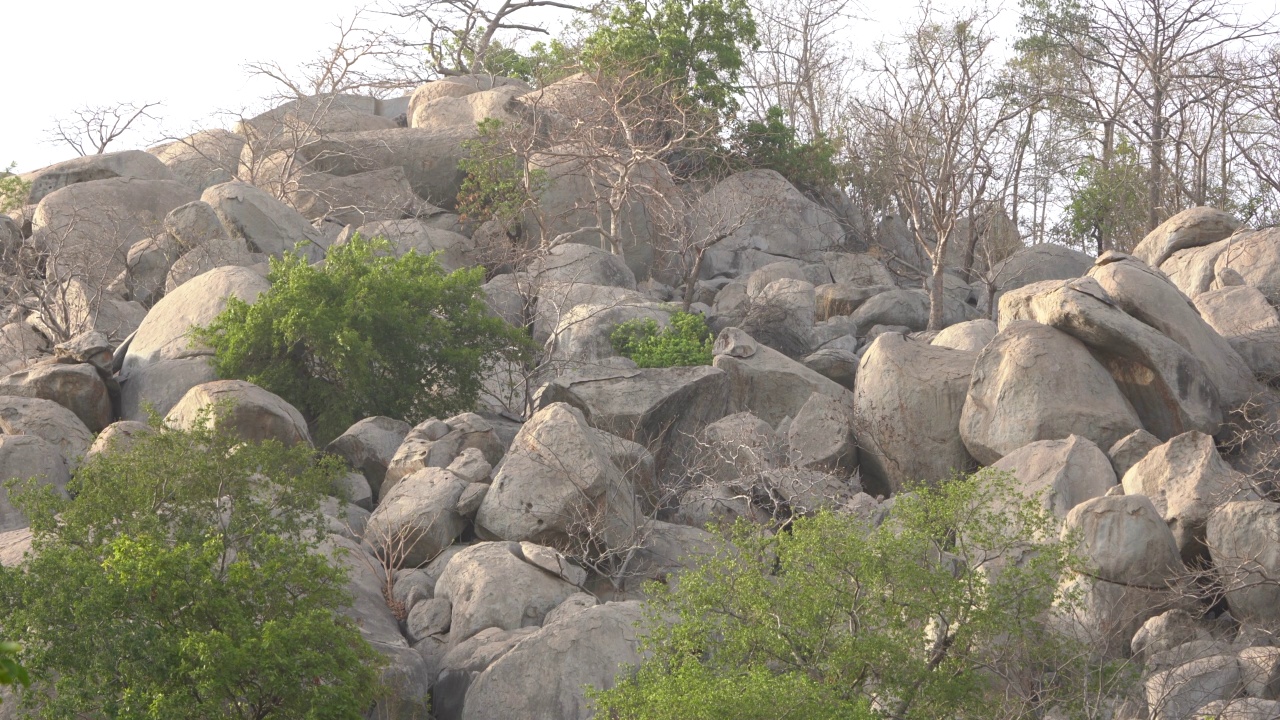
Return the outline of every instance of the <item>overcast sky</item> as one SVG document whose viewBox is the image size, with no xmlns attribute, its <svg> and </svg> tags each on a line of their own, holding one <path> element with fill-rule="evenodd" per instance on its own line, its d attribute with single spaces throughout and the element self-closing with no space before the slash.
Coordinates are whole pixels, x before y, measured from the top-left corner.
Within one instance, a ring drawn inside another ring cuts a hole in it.
<svg viewBox="0 0 1280 720">
<path fill-rule="evenodd" d="M 216 3 L 176 3 L 171 0 L 1 0 L 5 7 L 0 12 L 8 77 L 0 107 L 0 169 L 15 161 L 18 171 L 27 171 L 75 156 L 71 148 L 47 142 L 54 118 L 65 118 L 80 106 L 162 101 L 155 112 L 160 119 L 121 139 L 112 149 L 142 148 L 166 138 L 228 124 L 218 112 L 257 106 L 273 90 L 269 82 L 251 79 L 244 67 L 247 62 L 272 61 L 291 67 L 319 54 L 336 39 L 335 21 L 352 16 L 360 0 L 221 0 Z M 853 47 L 867 47 L 892 30 L 912 11 L 915 3 L 865 0 L 862 4 L 874 21 L 855 23 L 850 38 Z M 1274 7 L 1274 0 L 1248 0 L 1255 8 Z M 1014 23 L 1011 16 L 999 24 L 1011 32 Z M 1005 7 L 1016 9 L 1017 0 L 1006 0 Z"/>
</svg>

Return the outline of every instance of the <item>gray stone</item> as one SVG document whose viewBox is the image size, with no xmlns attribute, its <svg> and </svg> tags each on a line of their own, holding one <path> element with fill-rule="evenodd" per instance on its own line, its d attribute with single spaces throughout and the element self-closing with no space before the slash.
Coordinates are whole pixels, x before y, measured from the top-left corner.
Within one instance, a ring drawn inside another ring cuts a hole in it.
<svg viewBox="0 0 1280 720">
<path fill-rule="evenodd" d="M 1121 478 L 1136 464 L 1148 455 L 1150 451 L 1162 444 L 1160 440 L 1144 430 L 1136 430 L 1117 441 L 1107 452 L 1115 471 L 1116 477 Z"/>
<path fill-rule="evenodd" d="M 30 435 L 40 437 L 59 451 L 73 472 L 93 441 L 92 434 L 80 419 L 71 411 L 51 400 L 0 395 L 0 433 L 7 435 Z"/>
<path fill-rule="evenodd" d="M 1158 267 L 1178 250 L 1209 245 L 1232 235 L 1240 226 L 1239 221 L 1228 213 L 1206 206 L 1197 206 L 1177 213 L 1146 235 L 1133 250 L 1133 255 L 1154 267 Z"/>
<path fill-rule="evenodd" d="M 449 472 L 438 468 L 425 468 L 405 477 L 380 499 L 369 520 L 365 537 L 386 562 L 397 569 L 425 565 L 456 540 L 467 527 L 467 520 L 457 513 L 458 501 L 467 484 Z"/>
<path fill-rule="evenodd" d="M 250 442 L 259 442 L 270 439 L 279 441 L 287 446 L 301 443 L 310 445 L 311 441 L 306 422 L 296 409 L 277 395 L 250 383 L 239 380 L 217 380 L 192 387 L 165 416 L 165 424 L 182 429 L 191 429 L 205 411 L 215 407 L 211 420 L 213 427 L 225 429 Z M 228 405 L 225 411 L 218 407 L 224 403 Z"/>
<path fill-rule="evenodd" d="M 1041 495 L 1047 507 L 1058 516 L 1065 518 L 1072 509 L 1084 501 L 1103 495 L 1118 482 L 1109 459 L 1097 446 L 1087 439 L 1076 435 L 1070 435 L 1066 439 L 1037 441 L 1011 452 L 993 465 L 994 469 L 1009 472 L 1017 479 L 1020 490 L 1029 496 Z"/>
<path fill-rule="evenodd" d="M 1225 587 L 1227 603 L 1234 617 L 1247 626 L 1253 626 L 1272 633 L 1280 629 L 1280 584 L 1274 580 L 1280 576 L 1280 504 L 1262 501 L 1228 502 L 1210 513 L 1207 525 L 1207 542 L 1214 568 Z"/>
<path fill-rule="evenodd" d="M 379 492 L 389 464 L 411 428 L 407 422 L 387 417 L 375 416 L 358 421 L 326 446 L 325 451 L 339 455 L 353 468 L 363 473 L 375 497 Z"/>
<path fill-rule="evenodd" d="M 0 378 L 0 395 L 10 395 L 51 400 L 72 411 L 83 422 L 90 432 L 99 432 L 113 421 L 113 412 L 111 400 L 107 387 L 97 369 L 87 364 L 42 364 Z"/>
<path fill-rule="evenodd" d="M 541 624 L 546 614 L 578 590 L 575 586 L 539 567 L 522 560 L 513 550 L 518 544 L 499 542 L 483 542 L 461 550 L 450 559 L 435 587 L 435 597 L 452 602 L 450 642 L 454 646 L 485 629 L 493 627 L 509 630 Z"/>
<path fill-rule="evenodd" d="M 67 484 L 71 477 L 67 462 L 58 447 L 36 435 L 6 435 L 0 435 L 0 534 L 30 526 L 27 518 L 10 502 L 8 489 L 3 485 L 11 480 L 24 481 L 31 479 L 39 486 L 50 486 L 57 493 L 65 497 Z"/>
</svg>

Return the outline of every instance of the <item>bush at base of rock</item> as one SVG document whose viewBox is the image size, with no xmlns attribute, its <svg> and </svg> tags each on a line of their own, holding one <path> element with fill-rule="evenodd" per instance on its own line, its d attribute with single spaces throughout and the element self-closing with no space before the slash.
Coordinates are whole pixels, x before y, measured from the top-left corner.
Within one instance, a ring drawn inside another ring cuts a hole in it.
<svg viewBox="0 0 1280 720">
<path fill-rule="evenodd" d="M 671 316 L 669 327 L 661 330 L 653 319 L 627 321 L 618 325 L 609 336 L 615 352 L 634 361 L 641 368 L 660 368 L 684 366 L 711 365 L 712 359 L 713 337 L 702 316 L 690 313 L 678 312 Z"/>
</svg>

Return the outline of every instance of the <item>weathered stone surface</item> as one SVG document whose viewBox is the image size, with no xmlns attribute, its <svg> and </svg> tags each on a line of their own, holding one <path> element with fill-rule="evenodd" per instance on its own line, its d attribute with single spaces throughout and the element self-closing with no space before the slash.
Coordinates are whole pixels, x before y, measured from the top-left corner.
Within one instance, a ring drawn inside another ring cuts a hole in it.
<svg viewBox="0 0 1280 720">
<path fill-rule="evenodd" d="M 320 259 L 327 245 L 318 231 L 303 217 L 259 188 L 241 181 L 233 181 L 205 189 L 200 199 L 214 208 L 219 219 L 230 235 L 244 240 L 252 251 L 278 256 L 302 243 L 301 253 L 314 260 Z"/>
<path fill-rule="evenodd" d="M 162 232 L 163 220 L 173 209 L 195 199 L 194 192 L 178 182 L 134 177 L 117 177 L 78 183 L 64 187 L 46 196 L 38 205 L 32 221 L 33 235 L 30 242 L 50 256 L 50 273 L 60 279 L 76 278 L 88 282 L 114 278 L 126 269 L 128 250 L 134 243 Z"/>
<path fill-rule="evenodd" d="M 977 319 L 950 326 L 939 332 L 930 343 L 935 346 L 976 353 L 984 349 L 996 336 L 998 328 L 995 322 L 987 319 Z"/>
<path fill-rule="evenodd" d="M 6 435 L 0 435 L 0 534 L 28 527 L 28 519 L 9 501 L 9 491 L 3 485 L 11 480 L 25 481 L 32 478 L 41 486 L 47 485 L 53 487 L 55 491 L 65 496 L 65 488 L 70 479 L 70 472 L 67 462 L 59 448 L 43 438 L 35 435 Z"/>
<path fill-rule="evenodd" d="M 177 178 L 199 193 L 206 188 L 232 180 L 238 168 L 241 154 L 246 140 L 241 136 L 226 130 L 216 129 L 199 132 L 182 139 L 147 150 L 168 167 Z"/>
<path fill-rule="evenodd" d="M 831 273 L 833 283 L 842 285 L 859 287 L 890 286 L 896 284 L 896 278 L 886 265 L 879 259 L 865 253 L 823 252 L 820 257 Z"/>
<path fill-rule="evenodd" d="M 1066 517 L 1072 509 L 1084 501 L 1102 496 L 1118 482 L 1108 457 L 1091 441 L 1077 435 L 1071 435 L 1064 439 L 1033 442 L 1006 455 L 991 467 L 1008 472 L 1017 478 L 1021 491 L 1029 495 L 1042 494 L 1047 507 L 1060 517 Z"/>
<path fill-rule="evenodd" d="M 1229 700 L 1221 700 L 1212 702 L 1200 708 L 1196 714 L 1196 718 L 1206 718 L 1212 720 L 1273 720 L 1280 717 L 1280 702 L 1254 697 L 1240 697 Z"/>
<path fill-rule="evenodd" d="M 149 306 L 154 304 L 165 292 L 165 281 L 174 263 L 183 253 L 183 248 L 179 242 L 168 234 L 164 234 L 139 241 L 130 247 L 126 261 L 127 268 L 126 285 L 129 298 Z"/>
<path fill-rule="evenodd" d="M 899 325 L 908 327 L 914 331 L 922 331 L 927 327 L 929 314 L 929 296 L 921 290 L 893 289 L 872 297 L 864 302 L 850 315 L 862 334 L 866 334 L 869 329 L 876 325 Z M 944 299 L 943 325 L 948 326 L 977 318 L 978 314 L 975 308 L 948 294 Z"/>
<path fill-rule="evenodd" d="M 992 464 L 1008 453 L 1035 441 L 1065 438 L 1075 433 L 1100 446 L 1109 447 L 1118 439 L 1142 427 L 1140 421 L 1112 379 L 1081 342 L 1057 330 L 1031 321 L 1016 321 L 1004 327 L 978 356 L 972 368 L 972 379 L 959 420 L 959 432 L 968 451 L 981 463 Z"/>
<path fill-rule="evenodd" d="M 574 585 L 520 558 L 519 543 L 483 542 L 463 549 L 451 558 L 435 586 L 435 597 L 452 603 L 450 643 L 456 645 L 484 629 L 494 627 L 510 630 L 523 627 L 540 625 L 548 612 L 578 590 Z"/>
<path fill-rule="evenodd" d="M 355 232 L 366 238 L 385 238 L 391 243 L 394 256 L 400 257 L 412 250 L 421 255 L 437 253 L 436 259 L 447 272 L 477 264 L 471 254 L 474 248 L 470 240 L 461 234 L 437 227 L 429 221 L 417 219 L 402 219 L 371 222 L 358 226 Z"/>
<path fill-rule="evenodd" d="M 1232 500 L 1254 499 L 1245 477 L 1230 467 L 1218 454 L 1212 437 L 1196 432 L 1190 432 L 1178 436 L 1149 452 L 1145 457 L 1126 472 L 1122 480 L 1126 494 L 1140 494 L 1149 497 L 1173 533 L 1184 559 L 1190 561 L 1205 554 L 1205 525 L 1211 511 L 1216 507 Z"/>
<path fill-rule="evenodd" d="M 859 444 L 863 477 L 869 493 L 888 495 L 901 489 L 905 483 L 915 481 L 933 482 L 947 478 L 953 470 L 964 471 L 973 468 L 973 460 L 961 439 L 958 427 L 973 368 L 974 354 L 908 340 L 896 333 L 886 333 L 875 340 L 862 357 L 852 404 Z"/>
<path fill-rule="evenodd" d="M 364 537 L 397 568 L 421 566 L 431 560 L 458 538 L 469 523 L 457 511 L 458 500 L 468 484 L 445 469 L 425 468 L 405 477 L 381 498 L 369 519 Z"/>
<path fill-rule="evenodd" d="M 138 178 L 165 181 L 173 181 L 177 179 L 164 164 L 148 153 L 137 150 L 123 151 L 84 156 L 65 161 L 22 175 L 22 180 L 30 183 L 30 190 L 25 204 L 32 205 L 39 204 L 47 195 L 67 186 L 91 181 L 118 178 Z"/>
<path fill-rule="evenodd" d="M 375 497 L 377 496 L 389 464 L 406 436 L 412 428 L 408 423 L 388 417 L 376 416 L 358 421 L 326 446 L 325 451 L 341 456 L 353 468 L 361 472 L 367 480 Z"/>
<path fill-rule="evenodd" d="M 822 321 L 834 317 L 850 315 L 869 299 L 893 288 L 887 285 L 862 286 L 845 283 L 831 283 L 817 286 L 815 290 L 816 313 L 815 320 Z"/>
<path fill-rule="evenodd" d="M 122 418 L 137 421 L 148 421 L 150 410 L 161 416 L 168 413 L 185 395 L 193 387 L 218 379 L 209 355 L 199 355 L 194 357 L 176 358 L 164 358 L 135 366 L 121 387 L 122 405 Z"/>
<path fill-rule="evenodd" d="M 1257 394 L 1260 389 L 1249 368 L 1226 339 L 1205 322 L 1187 298 L 1160 273 L 1133 259 L 1121 256 L 1111 261 L 1105 256 L 1089 273 L 1117 305 L 1129 315 L 1156 329 L 1180 345 L 1200 361 L 1209 380 L 1214 384 L 1225 407 L 1237 407 Z"/>
<path fill-rule="evenodd" d="M 1234 239 L 1228 238 L 1208 245 L 1176 251 L 1166 260 L 1159 265 L 1160 270 L 1186 295 L 1194 300 L 1199 294 L 1210 291 L 1215 279 L 1215 265 L 1219 256 L 1232 245 Z"/>
<path fill-rule="evenodd" d="M 265 264 L 269 259 L 265 254 L 252 252 L 247 242 L 241 238 L 224 238 L 212 239 L 184 253 L 173 262 L 165 276 L 162 288 L 167 293 L 196 277 L 215 269 L 228 266 L 238 266 L 249 267 L 259 263 Z"/>
<path fill-rule="evenodd" d="M 1207 543 L 1214 568 L 1226 588 L 1226 599 L 1233 615 L 1243 623 L 1274 632 L 1280 629 L 1280 585 L 1275 579 L 1280 576 L 1280 504 L 1262 501 L 1240 501 L 1223 504 L 1210 513 L 1207 524 Z"/>
<path fill-rule="evenodd" d="M 1078 532 L 1081 550 L 1090 563 L 1090 572 L 1100 579 L 1115 583 L 1159 590 L 1167 589 L 1184 570 L 1174 537 L 1150 499 L 1142 495 L 1117 495 L 1092 498 L 1079 504 L 1068 513 L 1063 531 L 1064 537 Z"/>
<path fill-rule="evenodd" d="M 87 461 L 98 455 L 106 453 L 123 452 L 131 448 L 138 438 L 153 432 L 153 428 L 146 423 L 124 420 L 120 420 L 109 425 L 99 433 L 92 444 L 86 452 L 85 459 Z"/>
<path fill-rule="evenodd" d="M 758 343 L 746 333 L 736 328 L 727 328 L 718 335 L 713 351 L 714 357 L 713 366 L 725 372 L 727 376 L 730 412 L 750 411 L 771 425 L 776 425 L 785 417 L 794 417 L 812 393 L 817 392 L 828 396 L 844 407 L 853 407 L 853 394 L 837 383 L 772 349 Z"/>
<path fill-rule="evenodd" d="M 479 449 L 490 464 L 495 466 L 502 458 L 506 448 L 490 423 L 474 413 L 465 413 L 442 421 L 432 418 L 419 424 L 407 433 L 388 464 L 379 492 L 383 496 L 402 478 L 421 469 L 431 467 L 448 468 L 462 452 L 469 448 Z"/>
<path fill-rule="evenodd" d="M 1075 278 L 1084 275 L 1093 264 L 1093 259 L 1085 253 L 1053 243 L 1044 243 L 1019 250 L 996 264 L 991 274 L 994 278 L 997 292 L 1005 292 L 1042 281 Z"/>
<path fill-rule="evenodd" d="M 385 580 L 381 563 L 359 544 L 341 535 L 331 534 L 317 548 L 318 553 L 328 556 L 335 565 L 345 570 L 347 574 L 347 591 L 351 594 L 353 601 L 351 605 L 343 609 L 343 613 L 355 621 L 363 637 L 384 653 L 389 648 L 408 648 L 408 644 L 401 633 L 398 622 L 387 605 L 382 592 Z"/>
<path fill-rule="evenodd" d="M 476 516 L 477 533 L 486 538 L 554 542 L 576 533 L 586 524 L 597 528 L 598 538 L 606 547 L 620 547 L 634 539 L 639 518 L 633 488 L 613 462 L 606 447 L 600 442 L 579 411 L 563 403 L 554 403 L 538 411 L 521 429 L 506 456 Z"/>
<path fill-rule="evenodd" d="M 1133 637 L 1146 620 L 1177 606 L 1177 595 L 1167 589 L 1109 582 L 1089 575 L 1077 575 L 1065 580 L 1061 591 L 1078 597 L 1078 604 L 1070 609 L 1060 608 L 1051 621 L 1052 626 L 1081 642 L 1087 643 L 1099 656 L 1110 659 L 1128 658 Z M 1077 507 L 1078 512 L 1092 504 L 1108 498 L 1099 498 Z"/>
<path fill-rule="evenodd" d="M 432 689 L 432 710 L 437 720 L 461 720 L 467 692 L 471 684 L 487 667 L 507 653 L 519 643 L 538 631 L 538 627 L 527 627 L 513 630 L 503 630 L 499 628 L 486 628 L 469 639 L 448 648 L 440 662 L 440 671 Z"/>
<path fill-rule="evenodd" d="M 1280 378 L 1280 316 L 1260 291 L 1246 284 L 1207 291 L 1195 297 L 1195 307 L 1210 326 L 1230 343 L 1257 377 L 1268 382 Z"/>
<path fill-rule="evenodd" d="M 1165 221 L 1145 236 L 1133 250 L 1133 255 L 1153 267 L 1158 267 L 1176 251 L 1196 247 L 1206 246 L 1229 237 L 1240 227 L 1239 221 L 1228 213 L 1206 206 L 1198 206 L 1182 211 Z"/>
<path fill-rule="evenodd" d="M 91 432 L 99 432 L 113 421 L 113 410 L 107 387 L 98 371 L 89 364 L 45 364 L 0 377 L 0 395 L 10 395 L 51 400 L 75 413 Z"/>
<path fill-rule="evenodd" d="M 1244 689 L 1249 696 L 1274 700 L 1280 699 L 1280 648 L 1267 646 L 1247 647 L 1239 651 L 1236 658 L 1240 664 Z"/>
<path fill-rule="evenodd" d="M 576 283 L 591 285 L 617 287 L 634 290 L 636 286 L 636 277 L 621 259 L 601 249 L 577 243 L 566 243 L 553 248 L 545 255 L 538 258 L 530 265 L 529 274 L 539 286 L 547 282 Z"/>
<path fill-rule="evenodd" d="M 1207 626 L 1198 620 L 1185 610 L 1176 609 L 1148 619 L 1134 636 L 1131 647 L 1135 658 L 1141 662 L 1146 663 L 1155 656 L 1163 654 L 1179 646 L 1196 641 L 1211 640 Z"/>
<path fill-rule="evenodd" d="M 50 344 L 49 340 L 28 323 L 19 321 L 6 323 L 0 329 L 0 369 L 9 372 L 15 372 L 24 368 L 41 355 L 49 350 Z"/>
<path fill-rule="evenodd" d="M 1273 305 L 1280 305 L 1280 228 L 1273 227 L 1251 232 L 1244 232 L 1233 237 L 1216 259 L 1214 265 L 1214 277 L 1219 283 L 1230 270 L 1238 273 L 1244 284 L 1254 287 L 1264 294 Z"/>
<path fill-rule="evenodd" d="M 306 422 L 296 409 L 277 395 L 250 383 L 238 380 L 218 380 L 198 385 L 190 389 L 164 418 L 168 425 L 182 429 L 190 429 L 204 410 L 214 407 L 212 426 L 226 429 L 251 442 L 273 439 L 287 445 L 311 442 Z M 220 413 L 217 407 L 226 402 L 229 407 Z"/>
<path fill-rule="evenodd" d="M 1154 449 L 1162 444 L 1160 440 L 1144 430 L 1137 430 L 1117 441 L 1107 452 L 1115 472 L 1117 478 L 1123 478 L 1130 468 L 1144 458 Z"/>
<path fill-rule="evenodd" d="M 469 87 L 463 84 L 445 80 L 437 81 L 420 86 L 411 97 L 407 117 L 410 128 L 437 130 L 474 127 L 477 123 L 491 117 L 508 123 L 519 121 L 524 106 L 515 102 L 516 98 L 529 92 L 530 88 L 520 81 L 508 78 L 494 77 L 493 82 Z"/>
<path fill-rule="evenodd" d="M 1192 661 L 1176 668 L 1153 675 L 1145 681 L 1147 703 L 1153 720 L 1180 720 L 1193 717 L 1198 709 L 1212 702 L 1234 697 L 1241 683 L 1241 674 L 1235 657 L 1231 655 L 1220 655 Z"/>
<path fill-rule="evenodd" d="M 1032 319 L 1060 330 L 1082 341 L 1104 362 L 1120 389 L 1136 411 L 1145 429 L 1163 440 L 1194 429 L 1211 435 L 1219 431 L 1223 417 L 1221 398 L 1201 361 L 1180 345 L 1153 328 L 1123 312 L 1094 278 L 1081 278 L 1036 295 L 1028 302 Z M 1100 445 L 1110 445 L 1105 439 Z"/>
<path fill-rule="evenodd" d="M 593 716 L 593 704 L 585 698 L 585 687 L 608 689 L 623 667 L 640 663 L 638 624 L 642 616 L 640 603 L 632 601 L 593 606 L 575 613 L 570 621 L 549 624 L 522 642 L 491 665 L 472 683 L 466 697 L 463 720 L 493 720 L 516 717 L 558 718 L 584 720 Z"/>
<path fill-rule="evenodd" d="M 344 225 L 358 225 L 385 220 L 394 221 L 417 216 L 422 209 L 434 207 L 420 199 L 410 185 L 402 167 L 395 166 L 341 177 L 319 172 L 301 174 L 296 183 L 289 186 L 285 198 L 306 219 L 313 221 L 322 219 Z"/>
<path fill-rule="evenodd" d="M 84 424 L 73 412 L 51 400 L 13 396 L 0 396 L 0 433 L 7 435 L 30 435 L 40 437 L 58 450 L 73 471 L 93 441 L 93 435 Z"/>
</svg>

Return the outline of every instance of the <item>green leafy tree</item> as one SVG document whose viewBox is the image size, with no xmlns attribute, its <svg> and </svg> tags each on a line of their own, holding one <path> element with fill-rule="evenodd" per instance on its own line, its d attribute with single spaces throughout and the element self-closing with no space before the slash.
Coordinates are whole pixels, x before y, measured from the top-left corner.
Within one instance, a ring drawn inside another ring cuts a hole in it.
<svg viewBox="0 0 1280 720">
<path fill-rule="evenodd" d="M 12 173 L 17 163 L 11 163 L 6 170 L 0 173 L 0 212 L 8 212 L 22 206 L 29 195 L 32 183 L 24 181 L 20 176 Z"/>
<path fill-rule="evenodd" d="M 356 238 L 347 244 L 330 249 L 323 267 L 314 267 L 294 253 L 271 263 L 271 288 L 250 305 L 233 298 L 211 325 L 196 332 L 194 338 L 215 348 L 214 365 L 220 377 L 245 379 L 278 394 L 303 412 L 319 442 L 327 442 L 362 417 L 388 415 L 415 423 L 432 416 L 443 416 L 472 409 L 482 388 L 482 374 L 502 359 L 520 360 L 528 345 L 524 332 L 489 314 L 481 297 L 482 267 L 446 273 L 432 257 L 410 252 L 399 258 L 390 256 L 387 241 Z"/>
<path fill-rule="evenodd" d="M 1086 159 L 1075 173 L 1075 185 L 1063 219 L 1069 238 L 1082 245 L 1090 245 L 1099 255 L 1110 249 L 1130 250 L 1145 236 L 1148 216 L 1144 169 L 1135 147 L 1122 138 L 1108 164 L 1093 158 Z"/>
<path fill-rule="evenodd" d="M 828 188 L 839 184 L 845 176 L 836 161 L 839 145 L 823 135 L 805 143 L 800 140 L 795 129 L 786 122 L 782 108 L 775 106 L 768 109 L 764 118 L 739 124 L 731 139 L 735 154 L 749 167 L 775 170 L 799 187 L 812 191 Z"/>
<path fill-rule="evenodd" d="M 10 483 L 11 496 L 33 524 L 32 552 L 21 566 L 0 571 L 1 623 L 23 646 L 23 660 L 38 679 L 22 701 L 41 718 L 215 719 L 358 718 L 374 701 L 380 657 L 339 610 L 349 602 L 345 574 L 316 549 L 327 528 L 319 504 L 343 468 L 302 445 L 288 449 L 275 442 L 253 444 L 204 424 L 191 432 L 158 428 L 134 438 L 134 445 L 96 456 L 78 469 L 68 487 L 72 500 L 59 496 L 44 484 Z"/>
<path fill-rule="evenodd" d="M 496 118 L 487 118 L 477 124 L 478 137 L 464 142 L 463 147 L 467 154 L 459 163 L 459 169 L 465 174 L 457 199 L 457 210 L 461 221 L 477 225 L 494 218 L 508 226 L 517 221 L 521 212 L 531 207 L 548 182 L 547 171 L 528 167 L 525 159 L 512 148 L 503 122 Z"/>
<path fill-rule="evenodd" d="M 679 366 L 709 365 L 712 361 L 713 336 L 701 315 L 681 311 L 673 314 L 668 327 L 660 330 L 656 321 L 652 319 L 626 321 L 615 328 L 610 337 L 615 352 L 634 361 L 640 368 L 661 368 Z"/>
<path fill-rule="evenodd" d="M 1058 578 L 1075 560 L 1058 540 L 1054 520 L 1038 499 L 1022 499 L 1008 476 L 986 474 L 952 481 L 897 497 L 890 520 L 874 530 L 857 516 L 827 513 L 796 520 L 789 530 L 768 536 L 742 520 L 732 530 L 732 544 L 668 586 L 656 586 L 648 611 L 647 660 L 611 690 L 595 694 L 598 716 L 622 720 L 796 718 L 813 719 L 1011 717 L 1022 711 L 1069 702 L 1079 689 L 1069 686 L 1076 648 L 1047 629 L 1042 620 L 1057 596 Z"/>
<path fill-rule="evenodd" d="M 621 0 L 610 10 L 605 23 L 584 40 L 583 59 L 590 65 L 606 69 L 616 66 L 631 68 L 643 67 L 663 81 L 673 80 L 695 101 L 722 114 L 733 110 L 745 53 L 757 46 L 756 25 L 746 0 Z"/>
</svg>

